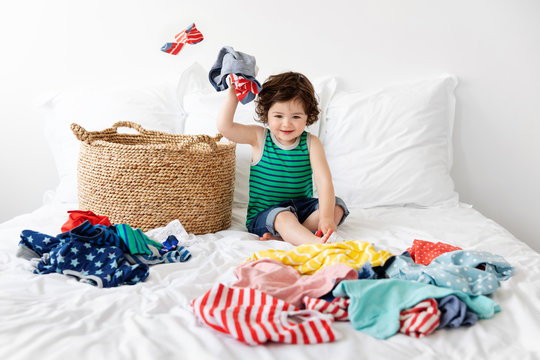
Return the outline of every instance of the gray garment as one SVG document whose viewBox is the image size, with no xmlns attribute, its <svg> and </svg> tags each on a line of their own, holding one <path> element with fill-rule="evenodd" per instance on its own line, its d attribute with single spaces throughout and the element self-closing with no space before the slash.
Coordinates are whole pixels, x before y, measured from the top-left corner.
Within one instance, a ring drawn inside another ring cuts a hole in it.
<svg viewBox="0 0 540 360">
<path fill-rule="evenodd" d="M 41 259 L 41 255 L 40 255 L 31 249 L 26 246 L 22 245 L 19 244 L 19 245 L 17 249 L 16 256 L 27 260 L 37 259 Z"/>
<path fill-rule="evenodd" d="M 235 51 L 231 46 L 226 46 L 221 49 L 216 60 L 209 73 L 209 78 L 210 82 L 218 92 L 227 89 L 228 85 L 226 79 L 229 74 L 235 74 L 243 76 L 247 80 L 255 82 L 260 92 L 261 87 L 260 83 L 256 80 L 256 62 L 255 57 L 241 52 Z"/>
</svg>

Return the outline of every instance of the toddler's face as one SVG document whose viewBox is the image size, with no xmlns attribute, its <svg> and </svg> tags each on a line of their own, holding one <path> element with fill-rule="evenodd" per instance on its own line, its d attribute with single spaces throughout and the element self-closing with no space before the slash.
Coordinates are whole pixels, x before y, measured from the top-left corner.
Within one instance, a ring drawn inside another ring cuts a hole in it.
<svg viewBox="0 0 540 360">
<path fill-rule="evenodd" d="M 306 127 L 307 117 L 302 103 L 295 99 L 288 101 L 274 103 L 270 108 L 268 112 L 268 125 L 270 130 L 279 142 L 283 145 L 292 145 L 298 136 L 300 136 Z"/>
</svg>

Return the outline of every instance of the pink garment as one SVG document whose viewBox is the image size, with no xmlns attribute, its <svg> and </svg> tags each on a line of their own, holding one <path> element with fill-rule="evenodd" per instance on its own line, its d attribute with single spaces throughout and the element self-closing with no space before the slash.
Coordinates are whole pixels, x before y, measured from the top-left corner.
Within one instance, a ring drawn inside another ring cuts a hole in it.
<svg viewBox="0 0 540 360">
<path fill-rule="evenodd" d="M 355 280 L 359 277 L 357 271 L 343 263 L 339 263 L 325 267 L 312 275 L 301 275 L 292 267 L 284 264 L 277 260 L 265 258 L 254 261 L 246 262 L 238 266 L 235 271 L 238 281 L 231 286 L 236 287 L 243 287 L 257 289 L 277 298 L 285 301 L 297 307 L 302 307 L 302 298 L 305 296 L 316 298 L 320 297 L 331 291 L 341 280 Z"/>
</svg>

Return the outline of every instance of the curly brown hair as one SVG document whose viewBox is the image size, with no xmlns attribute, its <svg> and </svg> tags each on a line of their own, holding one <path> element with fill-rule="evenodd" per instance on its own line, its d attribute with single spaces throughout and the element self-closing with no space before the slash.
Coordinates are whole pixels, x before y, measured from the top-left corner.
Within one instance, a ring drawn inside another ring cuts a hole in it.
<svg viewBox="0 0 540 360">
<path fill-rule="evenodd" d="M 264 83 L 261 90 L 256 99 L 256 112 L 258 116 L 258 121 L 264 124 L 268 124 L 268 113 L 270 108 L 274 103 L 293 100 L 297 100 L 301 102 L 307 115 L 307 120 L 306 125 L 310 125 L 314 123 L 318 120 L 319 111 L 317 98 L 312 84 L 307 77 L 302 74 L 295 72 L 287 72 L 270 76 Z"/>
</svg>

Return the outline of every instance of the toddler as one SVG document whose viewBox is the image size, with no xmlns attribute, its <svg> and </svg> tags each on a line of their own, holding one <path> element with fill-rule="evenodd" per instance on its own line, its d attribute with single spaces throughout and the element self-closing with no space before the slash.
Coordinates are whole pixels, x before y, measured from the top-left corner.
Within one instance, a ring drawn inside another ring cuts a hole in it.
<svg viewBox="0 0 540 360">
<path fill-rule="evenodd" d="M 292 72 L 270 76 L 264 84 L 256 100 L 256 112 L 261 123 L 266 126 L 238 124 L 232 121 L 239 101 L 232 84 L 218 115 L 217 128 L 225 137 L 234 142 L 244 144 L 250 144 L 252 148 L 252 158 L 249 182 L 249 200 L 246 224 L 249 232 L 257 234 L 261 240 L 281 239 L 296 246 L 307 243 L 324 243 L 343 221 L 349 213 L 344 202 L 335 195 L 330 171 L 321 142 L 317 137 L 308 133 L 305 128 L 318 120 L 318 104 L 312 84 L 303 74 Z M 313 180 L 318 191 L 318 199 L 313 197 Z M 323 233 L 322 237 L 316 236 L 317 230 Z"/>
</svg>

